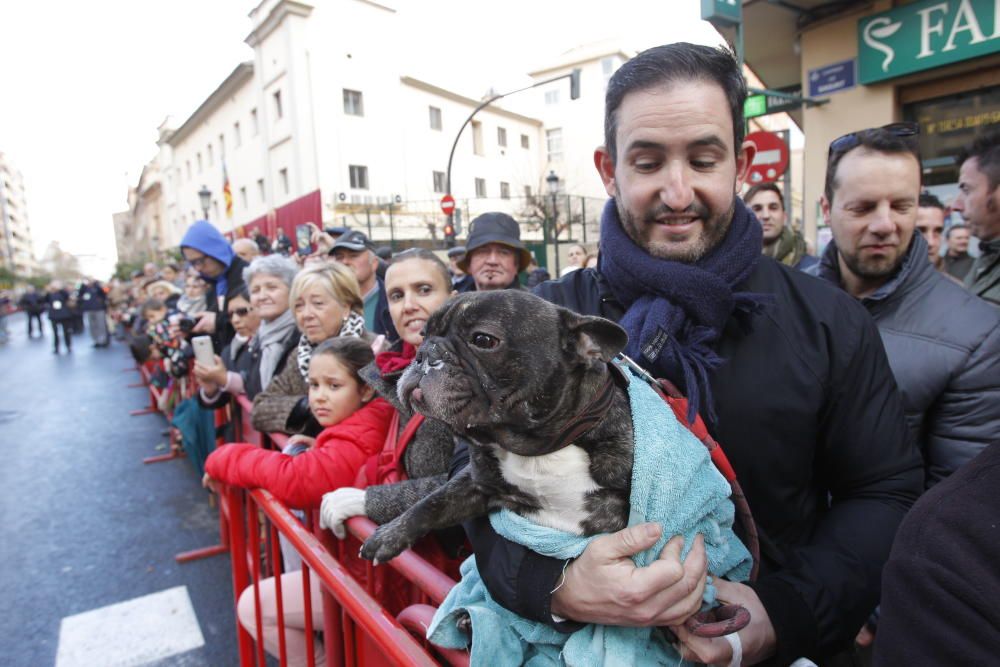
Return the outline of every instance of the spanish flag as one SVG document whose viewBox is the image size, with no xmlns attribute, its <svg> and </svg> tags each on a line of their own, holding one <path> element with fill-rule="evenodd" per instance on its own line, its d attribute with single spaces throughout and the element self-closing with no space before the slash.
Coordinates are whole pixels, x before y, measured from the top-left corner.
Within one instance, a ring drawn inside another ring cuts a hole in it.
<svg viewBox="0 0 1000 667">
<path fill-rule="evenodd" d="M 225 210 L 227 218 L 233 219 L 233 201 L 231 187 L 224 160 L 222 166 L 223 168 L 223 177 L 224 181 L 223 186 L 223 191 L 225 206 Z"/>
</svg>

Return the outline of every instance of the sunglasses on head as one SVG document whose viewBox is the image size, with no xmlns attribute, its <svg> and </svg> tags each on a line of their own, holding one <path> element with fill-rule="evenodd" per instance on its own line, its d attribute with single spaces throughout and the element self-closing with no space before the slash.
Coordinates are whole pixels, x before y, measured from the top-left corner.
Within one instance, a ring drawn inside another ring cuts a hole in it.
<svg viewBox="0 0 1000 667">
<path fill-rule="evenodd" d="M 252 307 L 241 307 L 239 308 L 235 308 L 231 311 L 231 315 L 235 315 L 241 317 L 246 317 L 253 310 Z"/>
<path fill-rule="evenodd" d="M 870 128 L 846 134 L 834 140 L 829 146 L 829 155 L 848 151 L 860 145 L 864 136 L 870 133 L 881 131 L 897 137 L 911 137 L 919 134 L 919 124 L 915 122 L 897 122 L 874 128 Z"/>
</svg>

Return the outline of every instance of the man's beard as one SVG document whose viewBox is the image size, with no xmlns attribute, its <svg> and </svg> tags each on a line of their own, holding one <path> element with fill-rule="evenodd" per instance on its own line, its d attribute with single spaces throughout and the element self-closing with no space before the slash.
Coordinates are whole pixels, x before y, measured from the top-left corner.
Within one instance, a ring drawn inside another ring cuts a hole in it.
<svg viewBox="0 0 1000 667">
<path fill-rule="evenodd" d="M 901 251 L 894 259 L 886 258 L 861 260 L 858 254 L 849 254 L 839 247 L 837 249 L 841 258 L 850 271 L 859 278 L 870 281 L 883 279 L 895 273 L 904 261 L 906 254 L 905 250 Z"/>
<path fill-rule="evenodd" d="M 682 213 L 696 216 L 702 221 L 702 229 L 698 237 L 679 246 L 680 244 L 649 240 L 649 231 L 656 223 L 657 218 L 678 213 L 666 205 L 660 205 L 646 213 L 642 225 L 637 225 L 634 217 L 624 207 L 621 201 L 616 198 L 616 205 L 621 223 L 626 234 L 638 245 L 653 257 L 685 263 L 694 263 L 703 257 L 724 239 L 731 225 L 735 209 L 735 196 L 729 208 L 724 214 L 710 216 L 710 210 L 699 202 L 692 203 Z"/>
</svg>

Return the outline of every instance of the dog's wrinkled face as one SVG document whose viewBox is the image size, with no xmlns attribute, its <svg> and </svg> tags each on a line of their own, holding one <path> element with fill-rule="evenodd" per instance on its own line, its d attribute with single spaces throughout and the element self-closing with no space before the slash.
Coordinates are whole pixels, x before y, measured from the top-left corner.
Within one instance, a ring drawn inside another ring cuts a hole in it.
<svg viewBox="0 0 1000 667">
<path fill-rule="evenodd" d="M 552 420 L 563 418 L 564 405 L 574 405 L 573 396 L 585 374 L 614 357 L 626 344 L 626 335 L 620 327 L 602 318 L 581 316 L 522 291 L 503 290 L 463 294 L 448 301 L 428 320 L 425 340 L 398 385 L 399 398 L 421 413 L 447 423 L 456 433 L 479 435 L 488 440 L 491 431 L 506 429 L 518 432 L 534 432 Z"/>
</svg>

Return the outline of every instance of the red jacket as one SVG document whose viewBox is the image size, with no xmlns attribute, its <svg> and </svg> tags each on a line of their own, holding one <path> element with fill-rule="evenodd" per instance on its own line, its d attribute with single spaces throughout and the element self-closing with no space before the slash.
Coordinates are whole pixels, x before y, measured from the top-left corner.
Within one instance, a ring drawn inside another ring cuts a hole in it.
<svg viewBox="0 0 1000 667">
<path fill-rule="evenodd" d="M 319 507 L 323 494 L 345 486 L 353 486 L 359 471 L 368 458 L 378 453 L 384 444 L 394 408 L 382 398 L 376 398 L 343 421 L 324 430 L 318 437 L 312 448 L 294 457 L 248 444 L 236 443 L 221 446 L 206 459 L 205 469 L 209 476 L 226 484 L 248 488 L 264 488 L 285 504 L 294 508 L 311 509 Z"/>
</svg>

